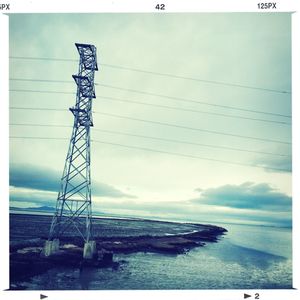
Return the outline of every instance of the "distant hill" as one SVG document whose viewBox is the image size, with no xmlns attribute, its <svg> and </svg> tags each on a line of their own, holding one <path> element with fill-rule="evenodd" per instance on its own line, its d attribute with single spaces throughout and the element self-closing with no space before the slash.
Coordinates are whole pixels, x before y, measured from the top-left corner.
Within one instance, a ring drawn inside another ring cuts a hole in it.
<svg viewBox="0 0 300 300">
<path fill-rule="evenodd" d="M 48 212 L 54 212 L 55 210 L 55 208 L 54 207 L 46 206 L 42 206 L 40 207 L 32 207 L 24 208 L 14 207 L 10 207 L 11 210 L 16 210 L 27 211 L 31 211 Z"/>
</svg>

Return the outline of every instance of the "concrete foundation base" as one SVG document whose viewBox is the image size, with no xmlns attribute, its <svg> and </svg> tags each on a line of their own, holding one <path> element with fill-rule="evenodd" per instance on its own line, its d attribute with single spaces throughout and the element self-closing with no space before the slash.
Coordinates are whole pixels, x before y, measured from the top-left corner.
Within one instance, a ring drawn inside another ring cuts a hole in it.
<svg viewBox="0 0 300 300">
<path fill-rule="evenodd" d="M 90 259 L 94 258 L 97 253 L 96 244 L 96 242 L 94 241 L 89 241 L 84 244 L 83 257 L 85 259 Z"/>
<path fill-rule="evenodd" d="M 51 255 L 57 253 L 59 249 L 59 239 L 53 239 L 55 240 L 50 240 L 52 241 L 47 240 L 44 247 L 43 253 L 46 257 Z"/>
</svg>

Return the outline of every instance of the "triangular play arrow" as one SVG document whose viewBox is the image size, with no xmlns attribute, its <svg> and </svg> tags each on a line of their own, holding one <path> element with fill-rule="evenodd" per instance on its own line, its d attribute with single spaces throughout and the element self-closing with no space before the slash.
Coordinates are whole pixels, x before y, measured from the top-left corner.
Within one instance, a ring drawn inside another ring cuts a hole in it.
<svg viewBox="0 0 300 300">
<path fill-rule="evenodd" d="M 245 294 L 244 295 L 244 299 L 246 299 L 250 297 L 251 297 L 251 295 Z"/>
<path fill-rule="evenodd" d="M 40 299 L 44 299 L 48 297 L 48 296 L 41 294 L 40 295 Z"/>
</svg>

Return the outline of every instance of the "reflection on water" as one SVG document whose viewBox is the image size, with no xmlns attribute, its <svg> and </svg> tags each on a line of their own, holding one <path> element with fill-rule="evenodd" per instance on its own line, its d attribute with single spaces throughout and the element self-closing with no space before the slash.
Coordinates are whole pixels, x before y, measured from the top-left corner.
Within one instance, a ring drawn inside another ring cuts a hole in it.
<svg viewBox="0 0 300 300">
<path fill-rule="evenodd" d="M 143 253 L 115 255 L 115 260 L 120 261 L 120 267 L 117 271 L 111 268 L 97 269 L 86 267 L 79 269 L 52 269 L 46 274 L 35 277 L 28 285 L 28 289 L 82 289 L 103 290 L 134 289 L 252 289 L 261 289 L 292 288 L 291 233 L 291 229 L 282 229 L 251 226 L 242 226 L 234 225 L 228 226 L 222 225 L 230 231 L 217 243 L 208 243 L 205 247 L 193 249 L 185 255 L 174 256 L 149 253 Z"/>
<path fill-rule="evenodd" d="M 269 267 L 273 264 L 277 262 L 282 262 L 286 260 L 285 257 L 272 254 L 258 250 L 241 246 L 239 246 L 225 240 L 222 246 L 222 250 L 217 254 L 218 258 L 225 262 L 232 263 L 237 263 L 244 267 L 250 267 L 254 266 L 261 269 L 265 269 Z"/>
<path fill-rule="evenodd" d="M 95 268 L 90 266 L 84 265 L 83 261 L 82 261 L 79 268 L 79 281 L 82 290 L 88 290 L 91 282 L 92 282 L 96 274 L 96 270 Z"/>
</svg>

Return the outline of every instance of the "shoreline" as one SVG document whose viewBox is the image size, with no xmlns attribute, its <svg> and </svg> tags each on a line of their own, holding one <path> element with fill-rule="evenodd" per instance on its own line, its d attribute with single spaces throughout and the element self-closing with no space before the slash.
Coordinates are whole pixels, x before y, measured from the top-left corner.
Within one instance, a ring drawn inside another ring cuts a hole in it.
<svg viewBox="0 0 300 300">
<path fill-rule="evenodd" d="M 193 224 L 191 225 L 201 226 L 201 230 L 194 230 L 190 232 L 186 232 L 177 234 L 151 235 L 125 236 L 96 237 L 92 240 L 96 241 L 97 249 L 103 249 L 106 251 L 111 251 L 117 253 L 153 252 L 176 254 L 182 254 L 195 247 L 200 247 L 204 246 L 206 242 L 217 242 L 220 236 L 224 235 L 228 231 L 224 228 L 213 225 L 207 225 Z M 32 239 L 25 239 L 14 241 L 10 241 L 10 254 L 29 248 L 42 248 L 46 241 L 46 237 L 37 237 Z M 60 248 L 76 248 L 82 250 L 83 246 L 83 243 L 81 239 L 77 237 L 62 237 L 60 240 Z"/>
<path fill-rule="evenodd" d="M 155 253 L 159 253 L 163 255 L 181 255 L 196 247 L 203 247 L 207 243 L 218 242 L 219 238 L 227 232 L 226 228 L 210 225 L 143 220 L 123 220 L 111 218 L 113 219 L 98 220 L 98 224 L 96 224 L 96 236 L 92 239 L 96 241 L 99 256 L 101 256 L 101 252 L 111 252 L 117 254 L 130 254 L 140 252 Z M 27 217 L 32 221 L 32 216 L 27 216 L 21 214 L 12 216 L 11 221 L 12 235 L 10 241 L 10 282 L 13 288 L 19 285 L 23 281 L 30 280 L 33 276 L 47 272 L 50 269 L 59 266 L 80 268 L 83 260 L 83 242 L 80 238 L 75 236 L 65 237 L 60 239 L 60 248 L 58 253 L 50 257 L 43 257 L 41 254 L 47 237 L 41 232 L 36 232 L 36 224 L 49 222 L 51 218 L 43 216 L 35 216 L 33 226 L 24 229 L 27 221 Z M 94 260 L 91 265 L 97 268 L 110 267 L 118 270 L 119 263 L 112 261 L 108 263 L 100 260 Z M 27 234 L 22 234 L 21 229 Z M 108 233 L 104 231 L 109 229 Z"/>
</svg>

